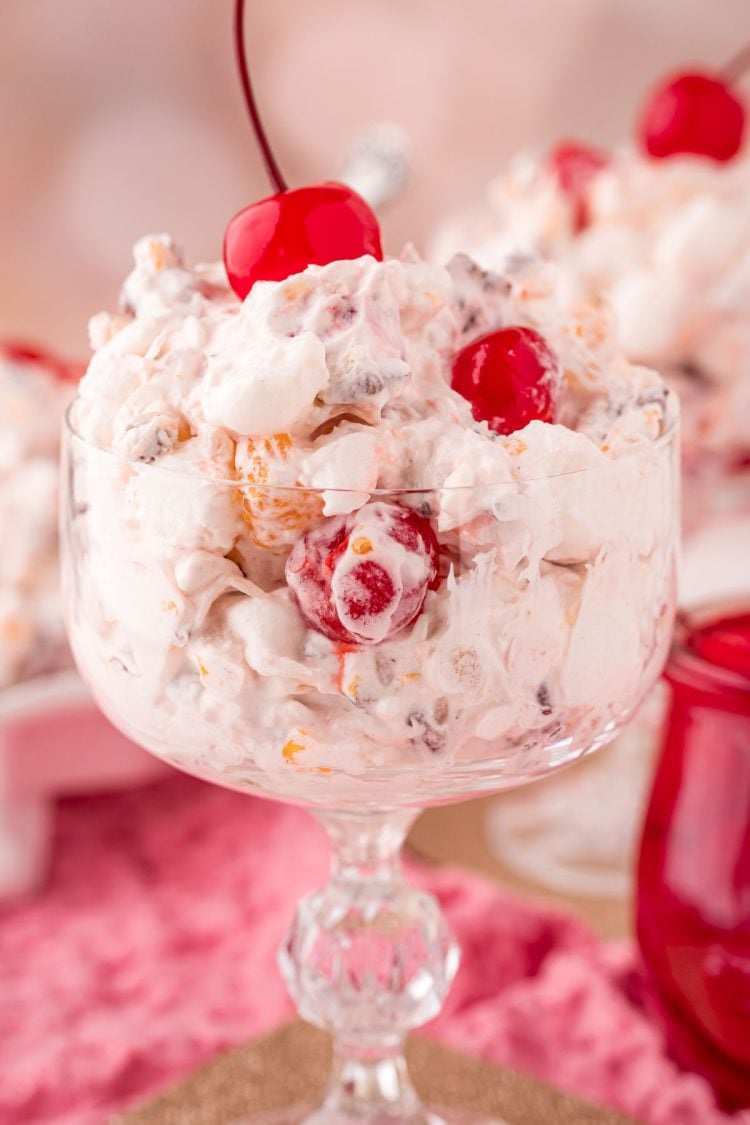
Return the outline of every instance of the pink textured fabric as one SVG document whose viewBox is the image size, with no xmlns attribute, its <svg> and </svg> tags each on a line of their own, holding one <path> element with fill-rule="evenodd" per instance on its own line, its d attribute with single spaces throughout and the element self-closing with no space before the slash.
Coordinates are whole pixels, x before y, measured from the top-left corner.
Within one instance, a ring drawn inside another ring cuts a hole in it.
<svg viewBox="0 0 750 1125">
<path fill-rule="evenodd" d="M 274 966 L 275 951 L 298 896 L 325 880 L 327 849 L 320 829 L 302 812 L 175 777 L 143 789 L 114 796 L 66 800 L 59 809 L 55 858 L 50 884 L 39 898 L 4 909 L 0 920 L 0 1124 L 93 1125 L 167 1085 L 219 1051 L 269 1029 L 293 1012 Z M 653 1125 L 718 1125 L 729 1120 L 717 1111 L 707 1085 L 697 1077 L 682 1073 L 665 1057 L 660 1036 L 633 1000 L 634 959 L 630 949 L 603 946 L 577 921 L 512 898 L 488 883 L 459 871 L 412 866 L 411 876 L 438 895 L 464 947 L 465 958 L 450 1000 L 430 1032 L 450 1044 L 526 1070 L 581 1095 L 611 1105 Z"/>
</svg>

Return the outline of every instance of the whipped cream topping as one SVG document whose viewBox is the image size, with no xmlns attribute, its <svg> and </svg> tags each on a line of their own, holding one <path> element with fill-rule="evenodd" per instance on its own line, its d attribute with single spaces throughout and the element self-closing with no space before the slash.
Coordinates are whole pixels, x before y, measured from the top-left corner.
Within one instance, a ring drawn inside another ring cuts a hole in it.
<svg viewBox="0 0 750 1125">
<path fill-rule="evenodd" d="M 620 346 L 630 359 L 660 369 L 683 401 L 683 436 L 686 455 L 691 462 L 707 452 L 731 462 L 746 457 L 750 448 L 750 326 L 747 310 L 750 299 L 750 158 L 738 158 L 724 164 L 690 156 L 651 161 L 624 147 L 612 155 L 611 163 L 591 180 L 586 203 L 588 225 L 576 232 L 574 208 L 542 161 L 523 153 L 490 186 L 484 207 L 454 218 L 436 235 L 432 254 L 437 261 L 458 247 L 466 248 L 484 268 L 503 270 L 508 259 L 537 251 L 561 265 L 563 296 L 569 306 L 603 295 L 613 315 Z"/>
<path fill-rule="evenodd" d="M 628 364 L 616 349 L 607 316 L 591 304 L 569 316 L 560 310 L 553 267 L 527 257 L 494 275 L 459 254 L 444 268 L 430 267 L 409 250 L 400 260 L 359 259 L 310 268 L 282 282 L 258 282 L 242 303 L 230 292 L 219 266 L 186 267 L 170 238 L 159 236 L 140 241 L 119 314 L 95 316 L 90 332 L 95 352 L 75 405 L 71 465 L 71 637 L 79 664 L 109 716 L 156 752 L 201 775 L 310 800 L 358 800 L 356 780 L 367 775 L 374 799 L 417 800 L 446 786 L 457 769 L 519 778 L 581 753 L 621 721 L 656 672 L 668 640 L 673 600 L 675 400 L 653 371 Z M 555 423 L 534 422 L 509 437 L 493 434 L 449 384 L 452 358 L 464 344 L 503 325 L 524 325 L 540 331 L 557 358 Z M 368 527 L 363 551 L 386 571 L 389 591 L 413 600 L 369 618 L 357 609 L 362 573 L 346 554 L 334 574 L 331 603 L 357 643 L 339 643 L 309 623 L 297 600 L 305 594 L 294 578 L 308 533 Z M 440 578 L 426 590 L 426 562 L 386 535 L 391 504 L 428 519 L 440 545 Z"/>
<path fill-rule="evenodd" d="M 70 663 L 63 625 L 58 576 L 57 521 L 59 438 L 63 413 L 74 392 L 41 364 L 0 359 L 0 526 L 3 530 L 3 548 L 0 552 L 0 689 L 33 675 L 53 670 Z"/>
</svg>

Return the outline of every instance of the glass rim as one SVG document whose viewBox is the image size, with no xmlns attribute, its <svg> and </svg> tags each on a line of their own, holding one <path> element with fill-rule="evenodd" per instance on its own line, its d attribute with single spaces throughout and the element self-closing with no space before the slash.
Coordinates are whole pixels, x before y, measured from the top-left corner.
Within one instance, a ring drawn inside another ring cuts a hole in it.
<svg viewBox="0 0 750 1125">
<path fill-rule="evenodd" d="M 514 477 L 489 484 L 448 485 L 442 484 L 413 487 L 342 488 L 336 486 L 278 485 L 237 478 L 220 476 L 173 466 L 165 467 L 158 463 L 127 457 L 116 451 L 82 436 L 74 426 L 73 413 L 82 396 L 78 393 L 68 405 L 64 414 L 64 428 L 69 436 L 86 447 L 126 465 L 134 466 L 141 470 L 159 472 L 174 476 L 236 488 L 311 495 L 361 495 L 366 492 L 372 499 L 397 495 L 423 495 L 439 493 L 470 493 L 485 489 L 533 484 L 576 477 L 586 477 L 612 471 L 622 464 L 670 446 L 680 434 L 680 409 L 673 409 L 671 417 L 667 417 L 664 432 L 652 441 L 625 451 L 619 456 L 602 464 L 531 477 Z M 260 439 L 272 439 L 274 434 L 243 435 Z M 224 428 L 207 424 L 207 428 L 225 433 Z"/>
<path fill-rule="evenodd" d="M 750 614 L 750 593 L 726 599 L 712 599 L 693 608 L 679 610 L 676 617 L 671 653 L 665 671 L 667 681 L 683 683 L 697 674 L 709 681 L 702 687 L 707 693 L 726 691 L 747 694 L 750 690 L 750 677 L 709 660 L 690 645 L 690 638 L 695 632 L 715 622 L 745 614 Z"/>
</svg>

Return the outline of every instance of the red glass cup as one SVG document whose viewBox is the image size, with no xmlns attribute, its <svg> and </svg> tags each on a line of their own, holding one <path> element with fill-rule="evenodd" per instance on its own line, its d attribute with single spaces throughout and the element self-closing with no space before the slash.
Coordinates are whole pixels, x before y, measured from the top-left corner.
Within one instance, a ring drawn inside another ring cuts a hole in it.
<svg viewBox="0 0 750 1125">
<path fill-rule="evenodd" d="M 648 994 L 664 1024 L 670 1053 L 683 1066 L 708 1078 L 722 1107 L 731 1110 L 750 1105 L 750 604 L 739 610 L 695 613 L 681 619 L 666 674 L 673 695 L 642 840 L 638 876 L 637 930 L 649 986 Z"/>
</svg>

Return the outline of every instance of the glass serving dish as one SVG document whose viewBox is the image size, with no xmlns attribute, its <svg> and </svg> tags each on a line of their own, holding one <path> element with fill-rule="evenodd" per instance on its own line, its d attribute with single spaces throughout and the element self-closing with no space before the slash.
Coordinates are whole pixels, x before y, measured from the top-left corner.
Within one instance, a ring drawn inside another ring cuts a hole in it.
<svg viewBox="0 0 750 1125">
<path fill-rule="evenodd" d="M 402 842 L 419 809 L 529 782 L 596 750 L 620 731 L 661 670 L 672 634 L 678 530 L 678 442 L 676 421 L 658 440 L 595 469 L 491 486 L 361 494 L 341 489 L 277 488 L 217 476 L 199 462 L 180 470 L 123 458 L 79 438 L 71 410 L 64 443 L 63 570 L 69 634 L 77 664 L 105 713 L 125 733 L 170 764 L 220 785 L 308 807 L 328 831 L 333 855 L 330 883 L 301 902 L 280 954 L 281 969 L 302 1016 L 331 1032 L 335 1043 L 332 1085 L 321 1107 L 289 1109 L 283 1121 L 440 1121 L 441 1115 L 420 1105 L 401 1054 L 406 1033 L 437 1015 L 458 965 L 458 950 L 435 901 L 404 883 L 399 860 Z M 534 543 L 535 529 L 551 519 L 562 529 L 566 550 L 509 558 L 508 541 Z M 336 640 L 337 620 L 345 618 L 355 640 Z M 435 545 L 426 568 L 425 543 Z"/>
</svg>

